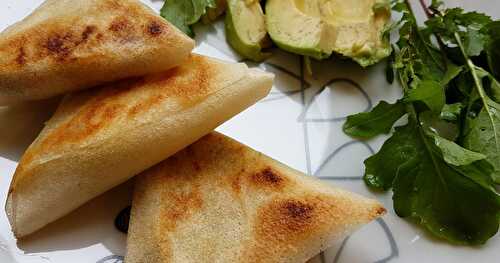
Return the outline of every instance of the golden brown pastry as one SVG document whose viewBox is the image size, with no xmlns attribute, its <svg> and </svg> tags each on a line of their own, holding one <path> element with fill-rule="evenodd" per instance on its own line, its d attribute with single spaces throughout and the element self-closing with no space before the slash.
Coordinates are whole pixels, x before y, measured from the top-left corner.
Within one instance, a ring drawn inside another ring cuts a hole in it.
<svg viewBox="0 0 500 263">
<path fill-rule="evenodd" d="M 385 213 L 385 209 L 376 201 L 328 185 L 292 169 L 221 134 L 211 133 L 175 155 L 137 176 L 131 214 L 125 263 L 157 263 L 162 262 L 178 263 L 212 262 L 227 263 L 257 262 L 261 263 L 304 262 L 360 227 Z"/>
<path fill-rule="evenodd" d="M 193 54 L 182 66 L 154 75 L 126 80 L 67 96 L 41 133 L 23 156 L 15 173 L 8 196 L 6 210 L 15 235 L 22 238 L 61 217 L 95 197 L 159 162 L 197 140 L 222 123 L 253 104 L 268 93 L 272 85 L 273 75 L 254 69 L 248 69 L 245 64 L 228 63 Z"/>
<path fill-rule="evenodd" d="M 12 104 L 20 101 L 41 99 L 133 76 L 138 76 L 165 71 L 183 62 L 195 46 L 192 40 L 138 0 L 47 0 L 29 16 L 0 33 L 0 105 Z"/>
</svg>

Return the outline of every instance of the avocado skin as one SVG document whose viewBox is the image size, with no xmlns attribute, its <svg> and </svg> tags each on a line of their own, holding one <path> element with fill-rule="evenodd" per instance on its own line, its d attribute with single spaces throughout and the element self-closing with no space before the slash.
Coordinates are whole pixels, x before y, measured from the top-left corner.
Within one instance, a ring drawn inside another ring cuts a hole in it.
<svg viewBox="0 0 500 263">
<path fill-rule="evenodd" d="M 227 41 L 230 45 L 237 53 L 243 57 L 251 60 L 256 62 L 260 62 L 268 58 L 271 54 L 262 52 L 262 47 L 258 44 L 249 44 L 245 43 L 238 37 L 236 29 L 232 20 L 230 9 L 226 9 L 225 25 L 226 37 Z"/>
<path fill-rule="evenodd" d="M 330 57 L 332 53 L 327 53 L 318 48 L 308 48 L 310 47 L 304 48 L 289 45 L 283 42 L 278 39 L 274 39 L 271 35 L 271 38 L 276 45 L 281 49 L 295 54 L 311 57 L 318 60 L 322 60 Z"/>
<path fill-rule="evenodd" d="M 251 60 L 255 62 L 260 62 L 268 58 L 272 53 L 266 53 L 262 52 L 262 46 L 258 43 L 251 44 L 243 42 L 238 35 L 237 30 L 234 25 L 233 19 L 233 15 L 231 11 L 231 8 L 227 8 L 226 12 L 225 21 L 225 27 L 226 37 L 227 41 L 230 45 L 237 53 L 243 57 Z"/>
</svg>

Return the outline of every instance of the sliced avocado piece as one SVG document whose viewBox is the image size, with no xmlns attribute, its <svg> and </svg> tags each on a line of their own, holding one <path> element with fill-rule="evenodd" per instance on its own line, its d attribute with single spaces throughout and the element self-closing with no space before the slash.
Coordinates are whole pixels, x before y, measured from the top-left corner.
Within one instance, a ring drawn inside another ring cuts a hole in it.
<svg viewBox="0 0 500 263">
<path fill-rule="evenodd" d="M 215 7 L 211 7 L 207 8 L 206 12 L 202 17 L 202 21 L 204 24 L 208 24 L 213 22 L 219 18 L 226 10 L 227 6 L 227 4 L 226 0 L 215 0 Z"/>
<path fill-rule="evenodd" d="M 267 33 L 265 22 L 265 16 L 258 0 L 227 0 L 228 5 L 226 17 L 225 21 L 226 35 L 227 40 L 232 47 L 234 49 L 242 56 L 257 62 L 261 61 L 268 57 L 271 54 L 262 52 L 262 48 L 267 47 L 270 43 Z"/>
<path fill-rule="evenodd" d="M 388 37 L 385 32 L 390 20 L 390 5 L 389 0 L 268 0 L 266 4 L 266 13 L 267 29 L 273 41 L 281 48 L 287 51 L 319 59 L 328 58 L 334 52 L 353 59 L 362 66 L 367 66 L 375 63 L 388 56 L 392 52 Z"/>
</svg>

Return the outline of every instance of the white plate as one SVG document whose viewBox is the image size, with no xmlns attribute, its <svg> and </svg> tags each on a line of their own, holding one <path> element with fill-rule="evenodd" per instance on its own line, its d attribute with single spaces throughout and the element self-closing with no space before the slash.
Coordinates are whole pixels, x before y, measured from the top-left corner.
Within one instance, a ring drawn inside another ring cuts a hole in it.
<svg viewBox="0 0 500 263">
<path fill-rule="evenodd" d="M 361 180 L 364 168 L 362 161 L 381 146 L 384 138 L 378 138 L 367 143 L 356 141 L 344 135 L 341 130 L 345 116 L 368 109 L 382 99 L 390 101 L 396 100 L 400 95 L 399 86 L 386 84 L 382 65 L 363 70 L 352 62 L 342 61 L 313 63 L 314 78 L 302 78 L 300 57 L 277 51 L 271 59 L 258 66 L 276 74 L 276 82 L 272 92 L 266 99 L 231 120 L 218 129 L 268 155 L 306 173 L 324 178 L 325 182 L 335 184 L 370 197 L 377 198 L 385 204 L 389 211 L 388 215 L 370 224 L 316 258 L 311 262 L 479 262 L 498 262 L 500 254 L 500 235 L 493 238 L 484 246 L 476 248 L 453 246 L 434 239 L 419 228 L 395 215 L 392 208 L 391 194 L 376 195 L 368 190 Z M 97 198 L 64 218 L 43 229 L 25 241 L 16 245 L 4 212 L 0 208 L 0 262 L 44 262 L 105 263 L 121 262 L 125 249 L 126 236 L 115 229 L 113 222 L 118 212 L 130 202 L 130 183 L 126 183 Z M 0 108 L 0 199 L 3 206 L 10 181 L 20 155 L 34 138 L 54 108 L 54 102 L 41 102 L 27 106 L 11 108 Z M 225 42 L 221 24 L 197 28 L 197 52 L 233 61 L 239 60 Z M 0 0 L 0 30 L 29 14 L 43 0 Z M 497 0 L 463 1 L 447 1 L 448 6 L 460 4 L 467 9 L 480 9 L 498 17 L 500 13 L 500 4 Z M 164 1 L 146 1 L 158 11 Z"/>
</svg>

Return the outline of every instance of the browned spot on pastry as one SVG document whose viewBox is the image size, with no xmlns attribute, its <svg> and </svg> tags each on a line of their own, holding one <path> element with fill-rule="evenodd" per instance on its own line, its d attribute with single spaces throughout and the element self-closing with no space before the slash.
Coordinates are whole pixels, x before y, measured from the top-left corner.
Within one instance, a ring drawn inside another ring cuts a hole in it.
<svg viewBox="0 0 500 263">
<path fill-rule="evenodd" d="M 142 78 L 120 81 L 113 86 L 109 86 L 101 89 L 88 91 L 93 96 L 82 109 L 69 120 L 52 131 L 41 143 L 42 151 L 49 151 L 53 148 L 61 145 L 81 142 L 86 139 L 95 134 L 112 123 L 115 118 L 117 118 L 126 106 L 118 102 L 118 97 L 141 85 Z M 94 94 L 99 91 L 101 93 Z"/>
<path fill-rule="evenodd" d="M 237 174 L 232 177 L 231 178 L 230 182 L 232 191 L 238 198 L 241 192 L 241 174 L 244 173 L 244 170 L 242 169 L 239 174 Z"/>
<path fill-rule="evenodd" d="M 288 216 L 290 218 L 299 219 L 297 220 L 304 221 L 310 219 L 311 215 L 310 215 L 313 208 L 311 205 L 305 204 L 303 202 L 291 200 L 284 203 L 283 203 L 282 207 Z"/>
<path fill-rule="evenodd" d="M 59 37 L 61 36 L 56 36 L 48 39 L 45 46 L 48 50 L 54 53 L 60 53 L 68 51 L 66 50 L 68 49 L 64 47 L 64 43 L 63 38 Z"/>
<path fill-rule="evenodd" d="M 70 61 L 77 58 L 72 56 L 75 50 L 84 48 L 82 44 L 88 42 L 97 32 L 97 27 L 93 25 L 80 26 L 76 25 L 70 29 L 60 25 L 56 26 L 50 23 L 46 23 L 38 26 L 17 37 L 11 39 L 1 46 L 0 51 L 11 50 L 18 50 L 17 54 L 13 57 L 11 66 L 22 66 L 28 63 L 35 63 L 46 58 L 50 58 L 60 63 Z"/>
<path fill-rule="evenodd" d="M 82 33 L 82 42 L 86 41 L 90 36 L 92 34 L 96 31 L 97 28 L 94 26 L 87 26 L 83 32 Z"/>
<path fill-rule="evenodd" d="M 257 214 L 253 226 L 255 239 L 257 244 L 266 244 L 266 246 L 255 246 L 244 253 L 251 257 L 263 255 L 266 256 L 272 256 L 277 252 L 272 247 L 280 247 L 285 254 L 293 251 L 295 247 L 304 245 L 304 242 L 315 238 L 322 233 L 336 233 L 341 236 L 343 231 L 347 230 L 356 225 L 366 223 L 381 215 L 385 210 L 379 205 L 375 203 L 367 203 L 341 195 L 335 196 L 317 193 L 319 194 L 308 194 L 287 198 L 277 198 L 263 205 L 257 210 Z"/>
<path fill-rule="evenodd" d="M 211 73 L 210 65 L 207 64 L 204 59 L 196 56 L 191 61 L 188 65 L 171 69 L 167 73 L 158 75 L 150 81 L 152 85 L 157 85 L 164 88 L 164 92 L 169 95 L 175 97 L 188 99 L 204 95 L 208 92 L 210 85 L 209 80 Z"/>
<path fill-rule="evenodd" d="M 292 198 L 276 199 L 261 207 L 258 211 L 255 225 L 256 237 L 260 239 L 269 239 L 273 240 L 280 239 L 299 239 L 308 235 L 321 225 L 324 220 L 332 220 L 331 216 L 342 212 L 337 207 L 330 199 L 326 199 L 319 196 L 305 196 Z"/>
<path fill-rule="evenodd" d="M 57 33 L 49 37 L 42 45 L 48 52 L 44 55 L 52 56 L 59 60 L 59 61 L 67 59 L 75 49 L 76 49 L 83 43 L 87 42 L 90 37 L 97 29 L 95 26 L 86 26 L 83 30 L 80 37 L 78 34 L 74 34 L 70 32 L 65 34 L 61 34 Z M 44 54 L 40 54 L 43 59 Z"/>
<path fill-rule="evenodd" d="M 278 215 L 281 219 L 282 226 L 290 230 L 295 231 L 299 231 L 303 229 L 309 225 L 314 211 L 314 207 L 313 206 L 302 201 L 294 200 L 286 200 L 281 203 L 277 206 Z"/>
<path fill-rule="evenodd" d="M 19 52 L 17 58 L 16 56 L 16 60 L 17 64 L 21 66 L 25 64 L 26 62 L 26 54 L 25 50 L 23 46 L 22 46 L 19 48 Z"/>
<path fill-rule="evenodd" d="M 68 126 L 67 132 L 64 136 L 67 140 L 72 141 L 79 141 L 95 133 L 109 123 L 117 114 L 119 110 L 122 106 L 121 105 L 102 103 L 98 103 L 91 108 L 77 119 L 81 125 L 77 125 L 76 123 L 70 123 Z M 79 126 L 84 126 L 80 129 L 76 128 Z M 73 126 L 69 126 L 73 124 Z"/>
<path fill-rule="evenodd" d="M 115 39 L 115 41 L 120 41 L 118 42 L 122 43 L 132 42 L 138 39 L 138 35 L 142 33 L 138 32 L 137 33 L 136 27 L 133 21 L 132 21 L 124 15 L 114 19 L 109 26 L 109 31 L 111 32 Z"/>
<path fill-rule="evenodd" d="M 284 187 L 286 184 L 286 178 L 282 176 L 276 171 L 274 170 L 270 167 L 266 167 L 260 171 L 251 175 L 250 180 L 252 184 L 258 187 L 280 188 Z"/>
<path fill-rule="evenodd" d="M 202 168 L 201 167 L 200 163 L 199 162 L 195 160 L 193 163 L 193 167 L 196 172 L 200 172 Z"/>
<path fill-rule="evenodd" d="M 118 32 L 126 30 L 130 26 L 129 21 L 125 18 L 119 18 L 117 19 L 116 19 L 110 24 L 109 29 L 110 30 L 114 32 Z"/>
<path fill-rule="evenodd" d="M 173 231 L 176 227 L 178 223 L 184 221 L 188 219 L 202 207 L 203 203 L 202 196 L 199 190 L 199 186 L 193 186 L 193 188 L 188 191 L 179 193 L 175 192 L 172 192 L 165 195 L 165 198 L 168 198 L 168 202 L 166 199 L 166 204 L 162 213 L 162 219 L 161 217 L 163 228 L 167 231 Z"/>
<path fill-rule="evenodd" d="M 138 114 L 143 111 L 147 111 L 148 109 L 164 100 L 165 98 L 166 97 L 161 94 L 156 94 L 158 95 L 153 95 L 142 101 L 138 103 L 129 109 L 128 114 L 129 117 L 132 117 Z"/>
<path fill-rule="evenodd" d="M 148 88 L 152 90 L 148 98 L 143 100 L 132 107 L 129 112 L 129 118 L 141 113 L 146 112 L 156 105 L 160 104 L 167 99 L 175 99 L 184 107 L 188 107 L 194 104 L 207 95 L 211 87 L 209 79 L 213 73 L 209 65 L 203 59 L 196 56 L 191 59 L 185 66 L 174 68 L 165 72 L 148 77 L 146 81 Z"/>
<path fill-rule="evenodd" d="M 302 246 L 320 233 L 324 233 L 324 231 L 335 231 L 337 219 L 331 216 L 340 212 L 330 198 L 319 195 L 306 195 L 284 198 L 278 198 L 268 202 L 259 207 L 257 211 L 253 226 L 253 236 L 255 239 L 255 246 L 245 250 L 243 253 L 245 257 L 262 259 L 265 258 L 275 258 L 292 253 L 296 253 L 296 248 Z"/>
<path fill-rule="evenodd" d="M 385 214 L 386 213 L 386 209 L 384 207 L 380 206 L 375 208 L 374 213 L 372 216 L 372 218 L 376 218 L 381 216 Z"/>
<path fill-rule="evenodd" d="M 156 21 L 151 21 L 148 26 L 148 33 L 153 36 L 155 36 L 159 35 L 163 32 L 163 28 L 161 24 Z"/>
<path fill-rule="evenodd" d="M 60 59 L 62 59 L 68 56 L 74 43 L 72 43 L 72 37 L 71 33 L 66 33 L 68 34 L 62 35 L 57 34 L 48 38 L 44 45 L 44 47 L 48 50 L 49 54 L 50 54 L 59 58 Z"/>
<path fill-rule="evenodd" d="M 15 38 L 9 39 L 0 43 L 0 52 L 4 59 L 0 64 L 0 71 L 9 69 L 13 69 L 17 70 L 19 67 L 23 67 L 30 59 L 27 55 L 27 51 L 29 51 L 30 43 L 30 39 L 23 36 Z M 12 89 L 7 89 L 3 91 L 14 92 L 19 92 Z M 7 60 L 6 57 L 10 57 L 12 59 Z"/>
</svg>

